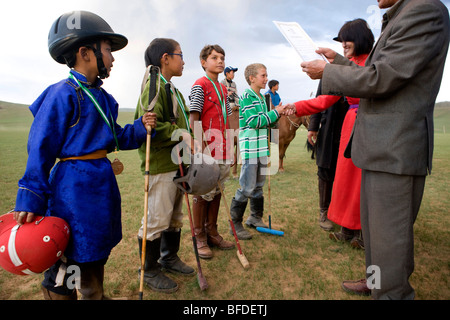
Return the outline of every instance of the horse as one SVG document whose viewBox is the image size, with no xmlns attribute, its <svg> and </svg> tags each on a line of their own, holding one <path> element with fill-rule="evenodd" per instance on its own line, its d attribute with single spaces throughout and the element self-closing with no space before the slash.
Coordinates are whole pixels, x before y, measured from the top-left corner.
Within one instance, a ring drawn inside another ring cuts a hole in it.
<svg viewBox="0 0 450 320">
<path fill-rule="evenodd" d="M 283 116 L 278 120 L 279 139 L 278 143 L 279 149 L 279 166 L 278 170 L 280 173 L 284 172 L 283 160 L 285 156 L 286 151 L 291 141 L 295 138 L 297 129 L 302 125 L 308 129 L 310 118 L 309 116 L 296 117 L 294 114 L 290 116 Z"/>
<path fill-rule="evenodd" d="M 232 167 L 232 173 L 234 179 L 238 178 L 237 169 L 238 166 L 237 161 L 238 156 L 237 153 L 239 152 L 238 145 L 238 140 L 239 134 L 238 136 L 239 128 L 239 107 L 234 107 L 231 115 L 228 116 L 229 128 L 233 129 L 234 135 L 233 149 L 234 159 L 234 164 Z"/>
</svg>

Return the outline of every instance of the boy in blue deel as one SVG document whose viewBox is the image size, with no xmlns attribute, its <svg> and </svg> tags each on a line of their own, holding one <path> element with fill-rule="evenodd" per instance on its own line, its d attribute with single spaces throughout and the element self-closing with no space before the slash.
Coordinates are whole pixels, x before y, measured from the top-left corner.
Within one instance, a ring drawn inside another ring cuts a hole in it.
<svg viewBox="0 0 450 320">
<path fill-rule="evenodd" d="M 63 273 L 67 267 L 74 265 L 79 267 L 81 277 L 77 287 L 82 299 L 104 299 L 103 288 L 104 266 L 112 249 L 119 243 L 122 237 L 121 222 L 121 199 L 115 175 L 121 172 L 123 167 L 117 158 L 112 164 L 106 154 L 115 151 L 138 148 L 146 139 L 148 126 L 156 127 L 156 115 L 148 112 L 133 123 L 122 128 L 116 122 L 118 115 L 118 105 L 114 98 L 101 88 L 102 80 L 109 76 L 114 59 L 111 53 L 126 46 L 128 41 L 124 36 L 114 33 L 110 26 L 100 17 L 90 12 L 78 11 L 62 15 L 52 26 L 49 35 L 49 52 L 57 62 L 66 64 L 71 68 L 68 78 L 48 87 L 30 107 L 34 120 L 30 130 L 28 145 L 28 159 L 25 173 L 19 184 L 14 215 L 19 224 L 30 222 L 34 215 L 60 217 L 70 225 L 71 237 L 63 258 L 46 271 L 42 285 L 45 299 L 67 300 L 77 298 L 77 292 L 66 280 L 70 273 Z"/>
</svg>

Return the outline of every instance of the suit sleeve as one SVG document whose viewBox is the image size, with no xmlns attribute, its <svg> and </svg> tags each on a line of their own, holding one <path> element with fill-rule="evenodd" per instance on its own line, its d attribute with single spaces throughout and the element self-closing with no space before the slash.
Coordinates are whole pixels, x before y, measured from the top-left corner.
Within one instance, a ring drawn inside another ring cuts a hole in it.
<svg viewBox="0 0 450 320">
<path fill-rule="evenodd" d="M 325 67 L 322 80 L 322 94 L 341 95 L 362 98 L 377 98 L 384 97 L 400 89 L 425 68 L 430 60 L 434 59 L 439 54 L 443 41 L 448 41 L 442 31 L 445 26 L 443 14 L 434 4 L 426 3 L 411 8 L 398 23 L 391 29 L 386 42 L 377 54 L 379 58 L 370 65 L 362 67 L 346 62 L 338 55 L 333 64 L 329 64 Z"/>
</svg>

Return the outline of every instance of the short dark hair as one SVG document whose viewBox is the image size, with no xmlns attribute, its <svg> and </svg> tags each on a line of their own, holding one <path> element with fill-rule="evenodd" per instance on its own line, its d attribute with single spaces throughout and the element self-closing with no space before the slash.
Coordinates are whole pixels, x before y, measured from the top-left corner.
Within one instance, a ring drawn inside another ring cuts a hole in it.
<svg viewBox="0 0 450 320">
<path fill-rule="evenodd" d="M 355 48 L 354 56 L 358 56 L 364 54 L 368 54 L 372 50 L 374 42 L 374 36 L 367 22 L 363 19 L 356 19 L 351 21 L 347 21 L 341 28 L 338 35 L 337 40 L 341 42 L 346 41 L 354 42 Z"/>
<path fill-rule="evenodd" d="M 206 61 L 208 57 L 212 52 L 213 50 L 224 55 L 225 57 L 225 52 L 223 48 L 220 45 L 216 44 L 214 45 L 205 45 L 202 49 L 199 56 L 200 57 L 200 61 Z"/>
<path fill-rule="evenodd" d="M 162 56 L 166 53 L 170 54 L 174 52 L 179 44 L 178 42 L 172 39 L 166 38 L 155 38 L 149 45 L 146 50 L 144 55 L 146 67 L 153 65 L 161 68 L 161 60 Z"/>
<path fill-rule="evenodd" d="M 268 83 L 269 88 L 272 89 L 272 87 L 273 87 L 279 84 L 279 81 L 275 80 L 270 80 Z"/>
</svg>

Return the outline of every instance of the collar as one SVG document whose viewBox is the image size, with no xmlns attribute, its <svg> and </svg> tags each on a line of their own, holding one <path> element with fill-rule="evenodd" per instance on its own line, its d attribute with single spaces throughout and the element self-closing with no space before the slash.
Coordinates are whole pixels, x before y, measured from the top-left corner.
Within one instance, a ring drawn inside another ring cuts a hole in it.
<svg viewBox="0 0 450 320">
<path fill-rule="evenodd" d="M 404 0 L 400 0 L 392 6 L 383 16 L 382 25 L 382 30 L 384 30 L 384 29 L 389 22 L 391 20 L 395 17 L 400 10 L 399 10 L 403 3 L 407 1 Z"/>
<path fill-rule="evenodd" d="M 103 82 L 101 79 L 97 78 L 96 79 L 94 83 L 88 82 L 86 76 L 83 74 L 73 69 L 71 69 L 70 72 L 73 76 L 85 86 L 88 88 L 98 88 L 102 86 Z"/>
<path fill-rule="evenodd" d="M 349 60 L 352 61 L 359 65 L 364 65 L 364 63 L 369 55 L 370 54 L 363 54 L 355 57 L 353 57 Z"/>
</svg>

